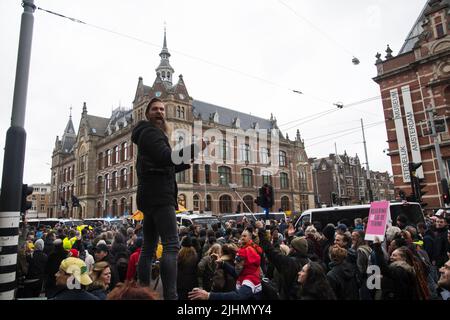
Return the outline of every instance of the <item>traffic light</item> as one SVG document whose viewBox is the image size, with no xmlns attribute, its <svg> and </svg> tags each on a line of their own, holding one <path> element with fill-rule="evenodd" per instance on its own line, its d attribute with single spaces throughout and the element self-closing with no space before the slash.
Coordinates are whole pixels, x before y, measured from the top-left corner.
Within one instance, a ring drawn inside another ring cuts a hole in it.
<svg viewBox="0 0 450 320">
<path fill-rule="evenodd" d="M 418 184 L 417 193 L 419 202 L 423 203 L 422 202 L 423 200 L 422 197 L 428 192 L 423 189 L 426 187 L 426 183 L 425 183 L 424 179 L 416 178 L 418 180 L 416 180 Z M 423 205 L 422 206 L 423 208 Z"/>
<path fill-rule="evenodd" d="M 259 196 L 258 196 L 256 201 L 259 206 L 263 208 L 269 208 L 273 207 L 274 201 L 274 197 L 273 190 L 272 186 L 268 185 L 269 184 L 265 184 L 260 188 L 259 189 Z"/>
<path fill-rule="evenodd" d="M 28 184 L 23 184 L 22 187 L 21 209 L 21 212 L 24 213 L 32 207 L 32 202 L 27 200 L 27 197 L 33 193 L 33 187 L 26 185 Z"/>
<path fill-rule="evenodd" d="M 449 187 L 448 183 L 446 179 L 441 179 L 442 192 L 443 196 L 443 200 L 444 204 L 450 204 L 450 198 Z"/>
</svg>

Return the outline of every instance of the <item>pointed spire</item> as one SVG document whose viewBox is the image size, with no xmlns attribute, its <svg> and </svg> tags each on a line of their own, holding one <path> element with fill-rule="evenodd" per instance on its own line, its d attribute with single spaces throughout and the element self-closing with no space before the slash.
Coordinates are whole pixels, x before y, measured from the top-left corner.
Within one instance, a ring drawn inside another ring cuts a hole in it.
<svg viewBox="0 0 450 320">
<path fill-rule="evenodd" d="M 83 109 L 82 113 L 83 115 L 87 114 L 87 109 L 86 102 L 84 102 L 83 105 Z"/>
<path fill-rule="evenodd" d="M 297 129 L 296 134 L 296 141 L 301 141 L 301 138 L 299 129 Z"/>
<path fill-rule="evenodd" d="M 385 52 L 388 54 L 384 57 L 387 59 L 393 58 L 392 53 L 393 52 L 389 45 L 387 45 L 387 48 Z"/>
<path fill-rule="evenodd" d="M 166 28 L 164 28 L 164 34 L 163 47 L 161 53 L 158 55 L 162 58 L 159 65 L 156 69 L 157 77 L 160 77 L 163 82 L 167 85 L 173 86 L 172 85 L 172 76 L 174 72 L 174 70 L 171 66 L 169 60 L 170 56 L 171 56 L 168 50 L 167 45 L 166 32 Z"/>
<path fill-rule="evenodd" d="M 72 107 L 71 105 L 69 109 L 70 109 L 69 119 L 71 120 L 72 118 Z"/>
</svg>

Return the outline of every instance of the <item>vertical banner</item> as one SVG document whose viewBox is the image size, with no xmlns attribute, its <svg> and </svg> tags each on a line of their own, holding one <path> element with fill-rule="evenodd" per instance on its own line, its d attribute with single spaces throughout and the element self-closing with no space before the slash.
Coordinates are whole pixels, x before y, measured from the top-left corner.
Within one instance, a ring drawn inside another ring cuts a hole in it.
<svg viewBox="0 0 450 320">
<path fill-rule="evenodd" d="M 409 163 L 409 159 L 407 146 L 404 132 L 402 116 L 398 94 L 398 90 L 395 89 L 390 90 L 391 101 L 395 126 L 398 145 L 398 150 L 399 152 L 401 169 L 402 169 L 403 182 L 410 182 Z"/>
<path fill-rule="evenodd" d="M 365 240 L 373 241 L 376 236 L 380 238 L 380 241 L 384 241 L 385 234 L 387 221 L 390 216 L 390 201 L 377 201 L 371 203 L 371 205 L 369 214 L 367 227 L 365 236 Z"/>
<path fill-rule="evenodd" d="M 410 148 L 412 156 L 412 160 L 414 163 L 418 163 L 422 162 L 420 150 L 419 138 L 417 132 L 413 109 L 411 96 L 410 89 L 409 85 L 408 85 L 401 88 L 407 126 L 409 136 L 409 140 Z M 424 178 L 423 166 L 416 170 L 416 175 L 420 178 Z"/>
</svg>

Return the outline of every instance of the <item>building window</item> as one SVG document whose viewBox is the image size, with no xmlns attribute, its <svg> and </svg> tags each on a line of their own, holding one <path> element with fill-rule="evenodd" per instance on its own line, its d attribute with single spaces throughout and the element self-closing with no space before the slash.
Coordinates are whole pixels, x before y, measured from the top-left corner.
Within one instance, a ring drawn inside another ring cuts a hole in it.
<svg viewBox="0 0 450 320">
<path fill-rule="evenodd" d="M 178 197 L 178 205 L 184 207 L 182 208 L 186 208 L 186 196 L 184 194 L 180 194 Z"/>
<path fill-rule="evenodd" d="M 444 27 L 442 23 L 438 23 L 437 25 L 436 23 L 436 30 L 437 38 L 440 38 L 445 36 L 445 34 Z"/>
<path fill-rule="evenodd" d="M 194 164 L 193 167 L 193 183 L 199 183 L 199 164 Z"/>
<path fill-rule="evenodd" d="M 104 192 L 110 192 L 111 183 L 109 174 L 106 174 L 105 177 L 106 191 Z"/>
<path fill-rule="evenodd" d="M 124 215 L 126 210 L 126 199 L 124 198 L 122 198 L 120 204 L 120 215 Z"/>
<path fill-rule="evenodd" d="M 112 191 L 115 191 L 117 188 L 117 173 L 115 170 L 112 174 L 111 183 L 111 187 Z"/>
<path fill-rule="evenodd" d="M 248 195 L 243 197 L 243 200 L 245 204 L 243 207 L 243 211 L 244 213 L 251 212 L 246 208 L 248 207 L 251 211 L 252 212 L 254 212 L 254 201 L 252 196 Z"/>
<path fill-rule="evenodd" d="M 206 198 L 206 202 L 207 208 L 206 206 L 205 211 L 212 211 L 212 199 L 211 195 L 207 195 Z"/>
<path fill-rule="evenodd" d="M 121 170 L 120 179 L 120 187 L 121 189 L 126 188 L 127 188 L 127 169 L 125 168 Z"/>
<path fill-rule="evenodd" d="M 100 194 L 103 192 L 103 180 L 102 176 L 98 176 L 97 179 L 97 193 Z"/>
<path fill-rule="evenodd" d="M 186 183 L 186 171 L 183 171 L 176 173 L 176 182 L 179 183 Z"/>
<path fill-rule="evenodd" d="M 113 150 L 109 149 L 107 151 L 106 150 L 105 167 L 108 167 L 112 165 L 112 151 Z"/>
<path fill-rule="evenodd" d="M 129 183 L 130 187 L 133 187 L 133 168 L 131 165 L 130 169 L 129 178 Z"/>
<path fill-rule="evenodd" d="M 97 204 L 97 208 L 96 217 L 98 218 L 102 217 L 102 213 L 103 209 L 102 206 L 102 202 L 99 201 Z"/>
<path fill-rule="evenodd" d="M 231 183 L 231 168 L 222 166 L 218 168 L 219 180 L 219 185 L 226 186 L 228 186 L 229 183 Z"/>
<path fill-rule="evenodd" d="M 41 195 L 41 201 L 45 201 L 45 195 Z"/>
<path fill-rule="evenodd" d="M 128 144 L 129 143 L 125 142 L 123 144 L 122 142 L 121 151 L 121 161 L 125 161 L 129 159 L 128 150 Z"/>
<path fill-rule="evenodd" d="M 253 181 L 252 176 L 253 178 L 253 174 L 252 170 L 248 169 L 242 169 L 242 183 L 243 187 L 252 187 L 253 185 Z"/>
<path fill-rule="evenodd" d="M 130 197 L 129 204 L 129 212 L 132 213 L 133 211 L 133 197 Z"/>
<path fill-rule="evenodd" d="M 67 171 L 66 167 L 63 171 L 63 182 L 66 182 L 67 180 Z"/>
<path fill-rule="evenodd" d="M 286 152 L 284 151 L 280 151 L 279 154 L 279 164 L 282 168 L 283 167 L 287 166 L 287 161 Z"/>
<path fill-rule="evenodd" d="M 268 164 L 269 162 L 269 149 L 267 148 L 262 147 L 260 150 L 260 160 L 261 164 Z"/>
<path fill-rule="evenodd" d="M 231 151 L 230 142 L 226 140 L 222 140 L 221 144 L 220 153 L 220 158 L 223 160 L 230 160 L 231 158 Z"/>
<path fill-rule="evenodd" d="M 40 212 L 45 212 L 45 205 L 43 204 L 41 204 L 40 208 Z"/>
<path fill-rule="evenodd" d="M 206 164 L 205 165 L 205 182 L 206 184 L 210 184 L 211 182 L 211 166 Z"/>
<path fill-rule="evenodd" d="M 117 200 L 115 199 L 113 199 L 112 204 L 112 217 L 117 217 L 118 215 L 118 209 Z"/>
<path fill-rule="evenodd" d="M 289 187 L 288 174 L 286 173 L 280 173 L 280 185 L 281 189 L 288 189 Z"/>
<path fill-rule="evenodd" d="M 263 184 L 273 185 L 272 184 L 272 177 L 271 173 L 267 171 L 263 171 L 262 174 L 262 180 Z"/>
<path fill-rule="evenodd" d="M 300 202 L 301 200 L 300 205 L 301 211 L 304 211 L 309 209 L 309 204 L 308 195 L 300 195 Z"/>
<path fill-rule="evenodd" d="M 113 149 L 113 161 L 112 159 L 113 164 L 117 164 L 119 161 L 119 147 L 117 146 L 116 145 Z"/>
<path fill-rule="evenodd" d="M 79 180 L 79 186 L 78 193 L 79 195 L 83 195 L 85 194 L 84 189 L 85 191 L 85 181 L 84 177 L 81 177 Z M 72 191 L 73 193 L 73 189 L 72 187 Z"/>
<path fill-rule="evenodd" d="M 232 201 L 231 196 L 227 195 L 222 195 L 219 199 L 219 205 L 220 213 L 231 213 L 232 211 Z"/>
<path fill-rule="evenodd" d="M 247 162 L 247 163 L 251 161 L 250 145 L 248 144 L 241 144 L 240 147 L 239 151 L 240 161 L 242 161 Z"/>
<path fill-rule="evenodd" d="M 84 172 L 86 168 L 86 155 L 82 155 L 84 156 L 81 156 L 80 161 L 80 173 Z M 69 169 L 69 173 L 70 175 L 70 171 Z"/>
<path fill-rule="evenodd" d="M 104 160 L 103 159 L 103 152 L 101 152 L 98 154 L 98 158 L 97 162 L 98 164 L 97 166 L 99 170 L 102 169 L 102 165 Z"/>
<path fill-rule="evenodd" d="M 282 211 L 286 211 L 290 210 L 290 201 L 288 197 L 287 196 L 283 196 L 281 199 L 281 207 Z"/>
<path fill-rule="evenodd" d="M 193 210 L 195 211 L 199 211 L 200 209 L 200 199 L 199 195 L 194 195 L 193 198 Z"/>
<path fill-rule="evenodd" d="M 299 187 L 300 191 L 306 191 L 308 190 L 307 179 L 306 169 L 304 168 L 300 168 L 299 171 Z"/>
</svg>

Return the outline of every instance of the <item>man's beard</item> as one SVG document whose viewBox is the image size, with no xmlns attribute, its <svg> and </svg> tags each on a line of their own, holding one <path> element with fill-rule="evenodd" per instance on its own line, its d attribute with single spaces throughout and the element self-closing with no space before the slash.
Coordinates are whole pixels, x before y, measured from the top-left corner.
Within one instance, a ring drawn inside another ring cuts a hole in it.
<svg viewBox="0 0 450 320">
<path fill-rule="evenodd" d="M 151 117 L 149 121 L 154 125 L 159 128 L 167 135 L 168 133 L 168 128 L 167 123 L 164 118 L 155 117 Z"/>
</svg>

